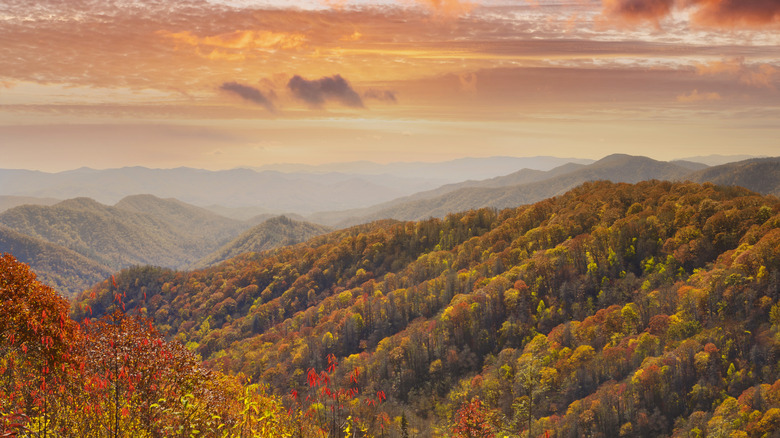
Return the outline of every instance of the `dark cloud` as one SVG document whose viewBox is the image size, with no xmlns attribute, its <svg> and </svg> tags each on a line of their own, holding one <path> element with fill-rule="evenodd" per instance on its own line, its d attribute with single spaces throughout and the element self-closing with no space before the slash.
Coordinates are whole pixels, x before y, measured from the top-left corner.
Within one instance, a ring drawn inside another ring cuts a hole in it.
<svg viewBox="0 0 780 438">
<path fill-rule="evenodd" d="M 605 11 L 609 16 L 634 21 L 647 20 L 656 22 L 670 13 L 674 5 L 674 0 L 603 0 Z"/>
<path fill-rule="evenodd" d="M 246 100 L 262 106 L 271 112 L 275 112 L 275 108 L 272 102 L 259 90 L 253 87 L 234 82 L 226 82 L 221 85 L 220 89 L 226 91 L 233 93 Z"/>
<path fill-rule="evenodd" d="M 693 22 L 700 25 L 712 27 L 757 27 L 780 24 L 780 1 L 776 0 L 602 0 L 605 14 L 610 17 L 631 22 L 636 21 L 651 21 L 657 23 L 676 9 L 690 9 Z"/>
<path fill-rule="evenodd" d="M 360 108 L 364 107 L 363 101 L 358 94 L 344 78 L 339 75 L 325 77 L 315 80 L 307 80 L 296 74 L 288 83 L 287 86 L 296 98 L 303 100 L 313 107 L 318 108 L 322 106 L 327 100 L 335 100 L 347 106 Z"/>
<path fill-rule="evenodd" d="M 697 5 L 698 9 L 694 14 L 694 20 L 700 24 L 722 27 L 736 27 L 743 26 L 747 27 L 780 24 L 780 1 L 774 0 L 687 0 L 687 3 Z"/>
<path fill-rule="evenodd" d="M 387 90 L 369 89 L 362 94 L 365 99 L 372 99 L 386 102 L 397 103 L 396 91 Z"/>
</svg>

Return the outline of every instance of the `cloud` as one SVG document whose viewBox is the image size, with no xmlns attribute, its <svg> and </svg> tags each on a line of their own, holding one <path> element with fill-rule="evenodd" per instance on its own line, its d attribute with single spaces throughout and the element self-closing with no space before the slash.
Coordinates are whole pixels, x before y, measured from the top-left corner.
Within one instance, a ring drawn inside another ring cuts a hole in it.
<svg viewBox="0 0 780 438">
<path fill-rule="evenodd" d="M 248 101 L 252 102 L 265 108 L 271 112 L 275 112 L 275 108 L 272 102 L 259 90 L 253 87 L 234 82 L 226 82 L 221 85 L 220 89 L 226 91 L 233 93 Z"/>
<path fill-rule="evenodd" d="M 774 0 L 686 0 L 698 7 L 693 16 L 695 23 L 717 27 L 748 27 L 780 24 L 780 1 Z"/>
<path fill-rule="evenodd" d="M 306 102 L 312 107 L 317 108 L 322 107 L 325 102 L 329 100 L 334 100 L 339 102 L 346 106 L 360 108 L 364 107 L 362 99 L 342 76 L 336 75 L 313 80 L 307 80 L 296 74 L 288 83 L 287 86 L 295 97 Z"/>
<path fill-rule="evenodd" d="M 668 15 L 671 11 L 674 4 L 674 0 L 603 0 L 604 12 L 607 16 L 624 20 L 629 22 L 648 21 L 654 22 L 658 24 L 659 20 Z"/>
<path fill-rule="evenodd" d="M 417 2 L 422 4 L 433 11 L 444 15 L 455 16 L 467 13 L 473 8 L 474 4 L 468 1 L 454 0 L 417 0 Z"/>
<path fill-rule="evenodd" d="M 683 103 L 690 103 L 706 101 L 717 101 L 723 99 L 719 94 L 715 92 L 705 93 L 700 93 L 695 89 L 689 94 L 683 94 L 677 96 L 677 101 Z"/>
<path fill-rule="evenodd" d="M 362 94 L 365 99 L 372 99 L 386 102 L 395 103 L 397 102 L 396 92 L 389 90 L 369 89 Z"/>
<path fill-rule="evenodd" d="M 473 73 L 463 73 L 458 75 L 459 84 L 460 90 L 469 93 L 475 93 L 477 90 L 477 74 L 472 72 Z"/>
<path fill-rule="evenodd" d="M 340 41 L 357 41 L 361 39 L 363 35 L 359 31 L 355 30 L 352 34 L 348 35 L 346 35 L 340 38 Z"/>
<path fill-rule="evenodd" d="M 195 46 L 206 46 L 227 49 L 262 49 L 266 50 L 287 49 L 294 49 L 303 46 L 306 41 L 305 35 L 298 33 L 263 31 L 242 30 L 211 36 L 199 37 L 188 31 L 177 32 L 161 31 L 156 32 L 160 35 L 171 39 L 179 43 Z"/>
<path fill-rule="evenodd" d="M 776 25 L 780 25 L 780 1 L 776 0 L 602 0 L 603 10 L 604 15 L 614 20 L 632 23 L 643 21 L 649 21 L 658 25 L 661 20 L 668 16 L 675 10 L 689 10 L 692 22 L 700 26 L 720 28 L 745 27 L 760 27 Z"/>
<path fill-rule="evenodd" d="M 762 87 L 775 90 L 775 74 L 780 73 L 779 69 L 769 64 L 746 64 L 744 57 L 739 57 L 723 61 L 715 61 L 703 64 L 696 65 L 698 75 L 716 75 L 723 74 L 736 77 L 740 83 L 754 87 Z"/>
</svg>

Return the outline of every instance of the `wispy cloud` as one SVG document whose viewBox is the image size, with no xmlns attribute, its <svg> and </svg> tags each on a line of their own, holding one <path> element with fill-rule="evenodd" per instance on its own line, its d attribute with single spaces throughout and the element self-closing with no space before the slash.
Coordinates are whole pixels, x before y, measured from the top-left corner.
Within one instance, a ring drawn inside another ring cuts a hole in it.
<svg viewBox="0 0 780 438">
<path fill-rule="evenodd" d="M 741 27 L 745 28 L 775 26 L 780 25 L 780 3 L 776 0 L 602 0 L 605 15 L 617 21 L 626 20 L 630 22 L 647 21 L 658 25 L 661 20 L 671 15 L 673 11 L 685 11 L 689 13 L 694 24 L 701 26 L 720 28 L 728 28 Z"/>
<path fill-rule="evenodd" d="M 226 82 L 221 85 L 220 89 L 237 95 L 243 99 L 264 107 L 271 112 L 275 112 L 275 107 L 271 101 L 258 89 L 253 87 L 235 82 Z"/>
<path fill-rule="evenodd" d="M 725 75 L 734 77 L 741 83 L 750 86 L 767 88 L 772 90 L 776 90 L 775 77 L 780 73 L 780 69 L 768 63 L 761 63 L 747 64 L 744 57 L 738 57 L 731 59 L 706 63 L 698 64 L 696 68 L 699 75 Z"/>
<path fill-rule="evenodd" d="M 719 93 L 714 92 L 700 93 L 695 88 L 691 93 L 687 94 L 682 94 L 677 96 L 677 101 L 683 103 L 691 103 L 707 101 L 718 101 L 722 99 Z"/>
<path fill-rule="evenodd" d="M 373 89 L 374 88 L 366 90 L 363 94 L 364 99 L 370 99 L 387 102 L 394 103 L 398 102 L 397 101 L 396 91 L 388 90 Z"/>
<path fill-rule="evenodd" d="M 470 1 L 454 0 L 417 0 L 417 1 L 435 12 L 448 16 L 456 16 L 470 11 L 475 5 L 475 3 Z"/>
<path fill-rule="evenodd" d="M 303 46 L 306 40 L 305 35 L 295 32 L 275 32 L 263 30 L 240 30 L 223 34 L 200 37 L 189 31 L 173 32 L 163 30 L 156 32 L 160 35 L 171 39 L 179 43 L 197 47 L 201 46 L 236 50 L 243 49 L 259 49 L 264 50 L 293 49 Z"/>
</svg>

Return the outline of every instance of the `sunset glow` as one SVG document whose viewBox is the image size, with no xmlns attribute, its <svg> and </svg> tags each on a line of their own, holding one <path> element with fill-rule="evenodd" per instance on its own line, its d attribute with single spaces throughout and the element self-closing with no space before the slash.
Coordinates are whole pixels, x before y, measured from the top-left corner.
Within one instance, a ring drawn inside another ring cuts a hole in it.
<svg viewBox="0 0 780 438">
<path fill-rule="evenodd" d="M 83 166 L 100 168 L 125 166 L 227 168 L 285 162 L 317 163 L 360 160 L 383 162 L 440 160 L 468 156 L 512 155 L 552 155 L 597 158 L 613 152 L 635 153 L 661 159 L 711 154 L 777 155 L 780 143 L 780 3 L 776 1 L 716 0 L 424 1 L 293 1 L 117 0 L 37 1 L 9 0 L 0 5 L 0 137 L 1 167 L 63 170 Z"/>
</svg>

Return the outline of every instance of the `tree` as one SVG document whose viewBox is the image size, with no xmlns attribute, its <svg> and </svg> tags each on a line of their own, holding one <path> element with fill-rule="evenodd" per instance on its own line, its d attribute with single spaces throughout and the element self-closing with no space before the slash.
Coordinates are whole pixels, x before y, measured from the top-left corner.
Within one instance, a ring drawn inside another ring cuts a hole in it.
<svg viewBox="0 0 780 438">
<path fill-rule="evenodd" d="M 457 412 L 455 418 L 455 423 L 452 429 L 453 438 L 491 438 L 495 437 L 495 427 L 491 423 L 493 419 L 493 414 L 487 409 L 483 405 L 479 398 L 473 398 L 470 402 L 463 404 Z"/>
</svg>

